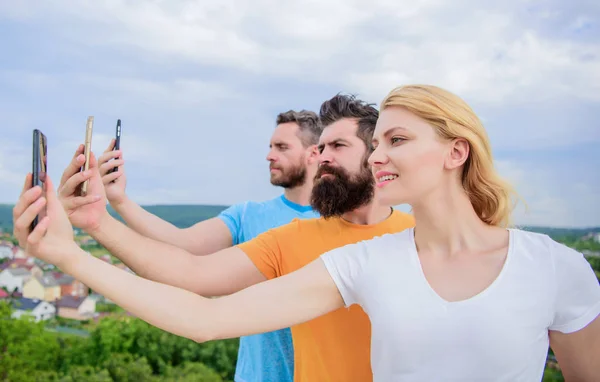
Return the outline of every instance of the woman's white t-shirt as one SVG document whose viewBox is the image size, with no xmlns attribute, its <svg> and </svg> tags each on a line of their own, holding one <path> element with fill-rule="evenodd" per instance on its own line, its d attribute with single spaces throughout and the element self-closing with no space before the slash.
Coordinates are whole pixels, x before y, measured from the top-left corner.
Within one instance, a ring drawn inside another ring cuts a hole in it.
<svg viewBox="0 0 600 382">
<path fill-rule="evenodd" d="M 375 381 L 541 381 L 549 344 L 548 330 L 570 333 L 582 329 L 600 314 L 600 285 L 590 265 L 581 254 L 553 240 L 546 235 L 511 229 L 509 249 L 505 263 L 499 275 L 489 287 L 474 297 L 457 302 L 447 302 L 432 289 L 424 276 L 414 242 L 413 228 L 398 233 L 390 234 L 338 248 L 321 256 L 347 306 L 358 303 L 369 316 L 372 324 L 371 364 Z"/>
</svg>

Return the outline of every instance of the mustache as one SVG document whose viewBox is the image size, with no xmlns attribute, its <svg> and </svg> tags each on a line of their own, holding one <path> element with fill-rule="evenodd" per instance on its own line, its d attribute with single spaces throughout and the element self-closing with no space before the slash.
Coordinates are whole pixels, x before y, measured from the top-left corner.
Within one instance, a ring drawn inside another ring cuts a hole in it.
<svg viewBox="0 0 600 382">
<path fill-rule="evenodd" d="M 345 173 L 343 169 L 334 167 L 327 164 L 322 164 L 318 169 L 316 174 L 315 179 L 319 179 L 322 175 L 328 174 L 333 175 L 339 178 L 340 177 L 344 177 Z"/>
</svg>

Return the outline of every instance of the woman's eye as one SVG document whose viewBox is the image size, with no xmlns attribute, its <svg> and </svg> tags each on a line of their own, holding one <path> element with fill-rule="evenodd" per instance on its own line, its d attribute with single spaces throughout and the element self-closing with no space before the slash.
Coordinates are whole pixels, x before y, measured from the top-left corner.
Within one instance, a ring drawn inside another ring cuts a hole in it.
<svg viewBox="0 0 600 382">
<path fill-rule="evenodd" d="M 393 144 L 406 140 L 400 137 L 392 137 L 391 139 L 391 143 Z"/>
</svg>

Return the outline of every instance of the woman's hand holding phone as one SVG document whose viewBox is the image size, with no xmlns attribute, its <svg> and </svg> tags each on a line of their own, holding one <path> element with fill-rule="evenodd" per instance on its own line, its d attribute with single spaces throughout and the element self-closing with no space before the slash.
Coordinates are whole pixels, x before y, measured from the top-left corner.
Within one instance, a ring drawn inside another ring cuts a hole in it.
<svg viewBox="0 0 600 382">
<path fill-rule="evenodd" d="M 73 239 L 73 230 L 66 213 L 57 196 L 50 177 L 46 175 L 45 184 L 45 193 L 40 186 L 32 186 L 32 174 L 27 174 L 21 195 L 13 210 L 13 219 L 14 233 L 20 245 L 30 255 L 62 268 L 75 256 L 81 251 Z M 31 232 L 30 228 L 33 221 L 45 208 L 47 214 L 41 219 Z"/>
<path fill-rule="evenodd" d="M 98 228 L 103 218 L 108 212 L 106 208 L 106 195 L 98 169 L 98 164 L 94 154 L 90 152 L 89 159 L 88 169 L 82 172 L 80 170 L 85 162 L 84 149 L 84 145 L 80 145 L 77 149 L 68 167 L 64 170 L 58 190 L 58 197 L 67 212 L 69 219 L 74 226 L 84 230 L 90 232 Z M 87 196 L 79 196 L 77 190 L 80 184 L 87 180 L 88 182 Z"/>
<path fill-rule="evenodd" d="M 122 154 L 122 150 L 118 149 L 114 149 L 115 143 L 115 139 L 112 139 L 109 145 L 102 155 L 98 158 L 100 176 L 101 175 L 108 201 L 113 207 L 125 201 L 126 199 L 126 177 L 124 167 L 124 160 Z M 117 167 L 116 171 L 112 170 Z"/>
</svg>

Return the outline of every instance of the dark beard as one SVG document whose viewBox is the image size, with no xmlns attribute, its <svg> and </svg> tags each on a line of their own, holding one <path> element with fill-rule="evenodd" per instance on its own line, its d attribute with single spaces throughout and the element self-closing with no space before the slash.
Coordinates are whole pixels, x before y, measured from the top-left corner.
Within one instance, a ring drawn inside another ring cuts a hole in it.
<svg viewBox="0 0 600 382">
<path fill-rule="evenodd" d="M 294 188 L 300 186 L 304 184 L 306 180 L 306 168 L 300 165 L 300 166 L 293 167 L 287 170 L 282 170 L 281 176 L 275 180 L 271 180 L 271 184 L 275 186 L 279 186 L 286 189 L 290 188 Z"/>
<path fill-rule="evenodd" d="M 367 204 L 373 199 L 375 183 L 374 177 L 368 167 L 364 167 L 359 174 L 352 176 L 345 169 L 328 166 L 326 163 L 320 166 L 315 178 L 315 184 L 312 190 L 311 197 L 311 205 L 314 210 L 319 212 L 322 217 L 327 218 L 335 216 L 340 216 L 345 213 L 352 211 Z M 323 173 L 335 176 L 319 179 Z"/>
</svg>

